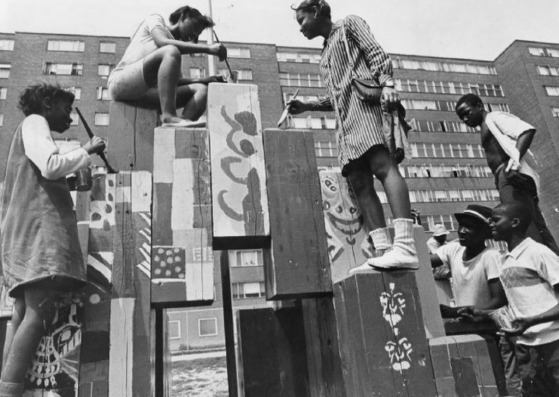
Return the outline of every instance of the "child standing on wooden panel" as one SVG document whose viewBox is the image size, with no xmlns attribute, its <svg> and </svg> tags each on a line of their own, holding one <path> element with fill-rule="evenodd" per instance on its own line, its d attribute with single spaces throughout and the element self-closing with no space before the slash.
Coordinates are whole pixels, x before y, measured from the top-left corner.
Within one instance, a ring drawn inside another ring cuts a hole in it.
<svg viewBox="0 0 559 397">
<path fill-rule="evenodd" d="M 225 82 L 221 76 L 194 79 L 181 77 L 181 59 L 183 54 L 195 54 L 200 53 L 218 56 L 220 61 L 226 60 L 228 50 L 221 44 L 198 44 L 198 36 L 206 29 L 214 26 L 212 19 L 203 15 L 195 8 L 185 6 L 178 9 L 169 16 L 169 26 L 161 15 L 151 15 L 142 22 L 134 34 L 121 60 L 108 78 L 108 88 L 113 101 L 134 101 L 140 105 L 161 107 L 161 119 L 163 126 L 174 127 L 200 127 L 206 124 L 197 120 L 206 111 L 207 91 L 207 84 L 211 82 Z M 183 108 L 182 118 L 177 115 L 177 108 Z"/>
<path fill-rule="evenodd" d="M 105 146 L 100 138 L 94 137 L 80 148 L 61 155 L 52 137 L 52 133 L 62 133 L 68 129 L 72 121 L 70 116 L 74 95 L 55 86 L 44 84 L 27 87 L 20 97 L 19 105 L 26 117 L 16 130 L 12 140 L 7 162 L 2 201 L 1 237 L 2 265 L 4 283 L 9 295 L 15 298 L 12 325 L 6 336 L 0 386 L 0 396 L 22 396 L 25 376 L 41 338 L 52 321 L 55 313 L 55 305 L 61 293 L 72 292 L 85 285 L 86 275 L 78 239 L 77 224 L 66 176 L 90 165 L 90 154 L 102 152 Z"/>
<path fill-rule="evenodd" d="M 302 34 L 310 40 L 322 36 L 325 40 L 320 65 L 321 78 L 326 87 L 328 95 L 315 101 L 290 100 L 289 105 L 290 113 L 297 114 L 307 111 L 335 111 L 339 127 L 337 139 L 342 175 L 347 177 L 373 242 L 378 257 L 369 259 L 364 265 L 354 268 L 352 272 L 371 268 L 386 269 L 418 269 L 418 260 L 413 235 L 413 225 L 408 188 L 385 142 L 383 127 L 383 111 L 380 105 L 373 105 L 360 100 L 352 90 L 352 75 L 376 80 L 382 88 L 382 99 L 388 108 L 399 103 L 392 76 L 392 64 L 389 57 L 375 40 L 366 22 L 358 16 L 349 16 L 340 21 L 332 22 L 330 7 L 324 0 L 305 0 L 295 8 L 297 20 Z M 386 222 L 382 206 L 373 184 L 373 176 L 379 179 L 383 185 L 393 214 L 395 235 L 393 244 Z"/>
</svg>

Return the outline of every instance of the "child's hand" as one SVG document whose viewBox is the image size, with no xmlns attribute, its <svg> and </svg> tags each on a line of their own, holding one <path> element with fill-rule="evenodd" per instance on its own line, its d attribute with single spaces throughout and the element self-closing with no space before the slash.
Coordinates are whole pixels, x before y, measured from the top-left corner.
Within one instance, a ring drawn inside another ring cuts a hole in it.
<svg viewBox="0 0 559 397">
<path fill-rule="evenodd" d="M 393 105 L 394 106 L 395 106 L 400 102 L 398 92 L 392 87 L 388 87 L 384 86 L 382 90 L 382 94 L 381 98 L 386 104 L 388 108 L 389 109 L 391 109 Z"/>
<path fill-rule="evenodd" d="M 517 336 L 522 334 L 531 326 L 529 322 L 525 319 L 521 319 L 519 318 L 512 321 L 512 327 L 510 328 L 501 328 L 501 331 L 505 333 L 510 336 Z"/>
<path fill-rule="evenodd" d="M 219 61 L 223 61 L 228 58 L 227 57 L 227 50 L 225 46 L 220 43 L 216 43 L 209 46 L 209 53 L 218 57 Z"/>
<path fill-rule="evenodd" d="M 88 152 L 88 154 L 99 153 L 104 151 L 106 146 L 105 145 L 104 141 L 100 138 L 96 136 L 95 136 L 82 146 L 82 148 Z"/>
</svg>

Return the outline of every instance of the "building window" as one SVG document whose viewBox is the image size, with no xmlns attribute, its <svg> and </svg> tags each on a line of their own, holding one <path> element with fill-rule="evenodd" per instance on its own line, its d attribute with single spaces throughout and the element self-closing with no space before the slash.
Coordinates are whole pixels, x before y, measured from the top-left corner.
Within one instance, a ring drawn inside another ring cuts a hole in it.
<svg viewBox="0 0 559 397">
<path fill-rule="evenodd" d="M 0 126 L 3 126 L 4 115 L 2 114 L 0 114 Z"/>
<path fill-rule="evenodd" d="M 204 318 L 198 320 L 199 336 L 202 337 L 210 336 L 214 336 L 218 335 L 217 326 L 217 318 Z"/>
<path fill-rule="evenodd" d="M 528 49 L 530 54 L 534 56 L 545 56 L 545 53 L 543 48 L 537 47 L 529 47 Z"/>
<path fill-rule="evenodd" d="M 262 250 L 240 250 L 235 252 L 235 256 L 236 260 L 232 266 L 235 267 L 244 267 L 263 266 L 263 257 Z"/>
<path fill-rule="evenodd" d="M 545 86 L 545 90 L 546 90 L 548 96 L 559 96 L 559 87 L 553 86 Z"/>
<path fill-rule="evenodd" d="M 77 87 L 67 87 L 63 89 L 74 94 L 75 100 L 80 100 L 81 98 L 81 88 Z"/>
<path fill-rule="evenodd" d="M 100 47 L 99 51 L 102 53 L 115 53 L 116 51 L 116 44 L 111 42 L 100 42 Z"/>
<path fill-rule="evenodd" d="M 54 40 L 49 40 L 47 46 L 47 51 L 54 51 L 77 52 L 84 52 L 84 41 L 76 41 Z"/>
<path fill-rule="evenodd" d="M 331 141 L 315 141 L 314 145 L 316 157 L 337 157 L 337 148 L 335 144 Z"/>
<path fill-rule="evenodd" d="M 97 99 L 99 100 L 103 100 L 108 101 L 106 100 L 111 100 L 108 90 L 108 88 L 104 87 L 97 87 Z"/>
<path fill-rule="evenodd" d="M 181 325 L 180 321 L 168 321 L 168 329 L 169 339 L 172 340 L 176 340 L 181 338 Z"/>
<path fill-rule="evenodd" d="M 7 96 L 7 88 L 3 87 L 1 88 L 0 89 L 0 100 L 5 100 Z"/>
<path fill-rule="evenodd" d="M 14 40 L 5 39 L 1 39 L 3 40 L 0 40 L 0 51 L 13 51 L 14 47 Z"/>
<path fill-rule="evenodd" d="M 198 79 L 205 78 L 206 74 L 206 72 L 204 68 L 199 68 L 191 67 L 189 72 L 190 74 L 190 78 L 193 79 Z"/>
<path fill-rule="evenodd" d="M 228 48 L 227 50 L 227 54 L 229 58 L 249 58 L 251 57 L 249 48 Z"/>
<path fill-rule="evenodd" d="M 558 118 L 559 118 L 559 107 L 553 107 L 551 108 L 553 117 Z"/>
<path fill-rule="evenodd" d="M 83 65 L 76 63 L 63 64 L 46 62 L 43 70 L 43 74 L 48 75 L 77 75 L 81 76 L 83 73 Z"/>
<path fill-rule="evenodd" d="M 77 126 L 79 123 L 79 116 L 77 112 L 72 112 L 70 115 L 70 116 L 72 120 L 71 125 L 73 126 Z"/>
<path fill-rule="evenodd" d="M 97 126 L 108 126 L 109 124 L 109 113 L 95 113 L 95 119 L 94 124 Z"/>
<path fill-rule="evenodd" d="M 7 64 L 0 64 L 0 78 L 9 78 L 10 74 L 11 65 Z"/>
<path fill-rule="evenodd" d="M 114 69 L 115 65 L 111 64 L 99 64 L 98 67 L 98 75 L 101 76 L 109 76 L 110 74 Z"/>
<path fill-rule="evenodd" d="M 250 283 L 232 283 L 232 295 L 234 299 L 240 299 L 257 298 L 265 296 L 265 288 L 263 282 L 254 282 Z"/>
<path fill-rule="evenodd" d="M 309 74 L 287 73 L 279 73 L 280 81 L 280 85 L 285 86 L 313 87 L 322 87 L 322 82 L 318 74 Z"/>
<path fill-rule="evenodd" d="M 246 69 L 241 69 L 239 70 L 238 71 L 238 80 L 241 81 L 249 81 L 253 80 L 253 77 L 252 70 Z"/>
<path fill-rule="evenodd" d="M 288 62 L 309 63 L 313 63 L 318 64 L 321 58 L 320 54 L 301 53 L 297 53 L 277 52 L 277 58 L 278 62 Z"/>
</svg>

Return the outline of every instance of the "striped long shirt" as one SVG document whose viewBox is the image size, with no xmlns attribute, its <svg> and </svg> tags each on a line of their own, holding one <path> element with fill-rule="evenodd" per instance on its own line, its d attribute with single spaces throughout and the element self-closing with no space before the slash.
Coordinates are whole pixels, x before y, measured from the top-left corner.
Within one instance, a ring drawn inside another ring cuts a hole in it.
<svg viewBox="0 0 559 397">
<path fill-rule="evenodd" d="M 343 168 L 349 161 L 360 157 L 371 147 L 378 144 L 384 144 L 382 125 L 382 112 L 380 106 L 373 106 L 365 103 L 352 93 L 351 80 L 353 76 L 365 79 L 375 79 L 382 87 L 388 83 L 393 84 L 392 75 L 392 64 L 389 57 L 375 40 L 369 27 L 363 19 L 357 16 L 351 15 L 334 23 L 329 37 L 325 40 L 319 67 L 321 77 L 327 89 L 327 96 L 311 102 L 312 110 L 335 110 L 338 126 L 337 141 L 339 154 L 338 159 Z M 348 42 L 350 61 L 344 41 L 344 34 Z M 352 62 L 354 66 L 354 73 L 349 69 Z"/>
</svg>

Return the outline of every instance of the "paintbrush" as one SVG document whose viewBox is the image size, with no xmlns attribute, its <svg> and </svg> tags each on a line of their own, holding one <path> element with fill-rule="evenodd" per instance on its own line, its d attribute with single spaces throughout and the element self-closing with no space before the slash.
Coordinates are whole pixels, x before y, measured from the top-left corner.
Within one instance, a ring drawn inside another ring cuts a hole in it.
<svg viewBox="0 0 559 397">
<path fill-rule="evenodd" d="M 234 82 L 236 82 L 235 80 L 235 76 L 231 68 L 227 58 L 224 59 L 226 60 L 224 60 L 228 69 L 230 75 L 230 79 Z M 216 42 L 220 43 L 220 42 L 214 29 L 212 29 L 213 34 L 216 41 Z"/>
<path fill-rule="evenodd" d="M 95 136 L 94 135 L 82 114 L 78 108 L 76 106 L 76 110 L 78 114 L 78 115 L 82 122 L 90 139 L 91 139 Z M 104 153 L 105 152 L 100 152 L 96 153 L 98 154 L 105 164 L 107 168 L 107 172 L 110 174 L 114 174 L 118 173 L 118 171 L 111 167 Z"/>
<path fill-rule="evenodd" d="M 281 126 L 286 119 L 289 113 L 290 104 L 288 103 L 285 107 L 285 108 L 277 124 L 278 128 Z M 294 94 L 290 100 L 290 101 L 295 99 L 297 96 L 299 92 L 299 89 L 297 89 Z"/>
</svg>

